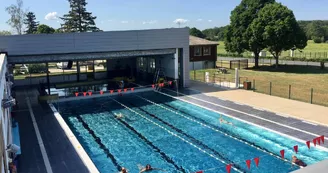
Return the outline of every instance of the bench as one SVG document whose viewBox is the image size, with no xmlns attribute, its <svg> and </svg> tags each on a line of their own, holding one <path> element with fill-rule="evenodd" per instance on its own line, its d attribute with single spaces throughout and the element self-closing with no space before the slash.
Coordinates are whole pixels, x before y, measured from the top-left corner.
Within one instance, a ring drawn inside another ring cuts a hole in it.
<svg viewBox="0 0 328 173">
<path fill-rule="evenodd" d="M 219 74 L 220 73 L 227 74 L 228 72 L 226 68 L 221 68 L 223 67 L 219 68 L 218 69 Z"/>
</svg>

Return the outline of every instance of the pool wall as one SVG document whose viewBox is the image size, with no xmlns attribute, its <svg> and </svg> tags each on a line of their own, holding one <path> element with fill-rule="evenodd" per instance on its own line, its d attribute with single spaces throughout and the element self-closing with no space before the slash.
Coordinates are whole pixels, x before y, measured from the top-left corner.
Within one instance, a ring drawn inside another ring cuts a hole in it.
<svg viewBox="0 0 328 173">
<path fill-rule="evenodd" d="M 52 103 L 49 103 L 49 105 L 51 109 L 54 113 L 54 115 L 59 124 L 65 133 L 67 137 L 76 151 L 79 156 L 84 164 L 90 172 L 95 173 L 99 173 L 99 171 L 94 164 L 91 159 L 86 152 L 71 130 L 62 117 L 55 107 Z"/>
</svg>

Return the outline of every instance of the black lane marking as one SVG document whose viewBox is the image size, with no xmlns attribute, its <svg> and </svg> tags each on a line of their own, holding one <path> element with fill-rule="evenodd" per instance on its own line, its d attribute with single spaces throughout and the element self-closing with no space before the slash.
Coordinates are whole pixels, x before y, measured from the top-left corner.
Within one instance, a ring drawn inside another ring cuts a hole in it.
<svg viewBox="0 0 328 173">
<path fill-rule="evenodd" d="M 230 133 L 229 131 L 222 128 L 209 123 L 206 121 L 202 119 L 188 113 L 182 110 L 176 108 L 166 103 L 162 102 L 162 100 L 159 101 L 157 97 L 156 100 L 157 102 L 153 101 L 158 104 L 162 104 L 172 109 L 184 114 L 186 116 L 188 116 L 192 118 L 217 130 L 230 135 L 231 136 L 240 140 L 248 144 L 248 145 L 252 145 L 258 148 L 279 158 L 281 157 L 281 156 L 271 152 L 265 148 L 262 147 L 257 145 L 256 143 L 252 142 L 249 141 L 242 138 L 241 137 Z M 171 100 L 166 100 L 169 101 Z M 167 97 L 166 95 L 165 97 Z M 149 99 L 148 97 L 147 99 Z"/>
<path fill-rule="evenodd" d="M 144 136 L 131 126 L 126 122 L 121 119 L 113 118 L 115 119 L 132 131 L 141 139 L 147 144 L 152 147 L 153 151 L 154 149 L 156 153 L 157 151 L 165 161 L 171 164 L 178 170 L 184 173 L 186 173 L 185 169 L 184 168 L 179 166 L 168 156 L 156 146 L 151 142 Z M 109 113 L 114 116 L 111 112 Z"/>
<path fill-rule="evenodd" d="M 127 100 L 128 103 L 134 107 L 140 110 L 150 116 L 156 119 L 162 123 L 168 126 L 176 131 L 181 134 L 182 134 L 190 139 L 191 139 L 192 142 L 195 143 L 200 146 L 210 151 L 216 155 L 221 159 L 226 161 L 227 163 L 231 163 L 235 168 L 240 170 L 242 172 L 246 173 L 247 171 L 239 165 L 235 163 L 231 160 L 222 155 L 222 154 L 211 148 L 202 142 L 196 139 L 188 134 L 187 134 L 182 130 L 178 128 L 177 128 L 163 120 L 159 118 L 153 114 L 150 113 L 139 107 Z"/>
<path fill-rule="evenodd" d="M 101 140 L 89 126 L 80 116 L 81 115 L 78 115 L 76 116 L 79 121 L 80 122 L 81 122 L 84 128 L 88 130 L 88 131 L 92 136 L 97 143 L 107 156 L 107 158 L 110 158 L 113 164 L 114 164 L 118 171 L 121 171 L 121 167 L 122 168 L 118 163 L 113 154 L 111 154 L 109 150 L 101 141 Z"/>
</svg>

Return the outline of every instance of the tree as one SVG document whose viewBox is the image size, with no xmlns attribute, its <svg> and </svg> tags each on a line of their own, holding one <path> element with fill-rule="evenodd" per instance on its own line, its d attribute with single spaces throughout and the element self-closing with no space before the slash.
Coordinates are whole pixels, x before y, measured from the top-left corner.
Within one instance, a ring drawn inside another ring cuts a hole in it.
<svg viewBox="0 0 328 173">
<path fill-rule="evenodd" d="M 274 3 L 276 0 L 242 0 L 241 2 L 231 13 L 230 19 L 231 23 L 226 30 L 225 35 L 225 47 L 228 52 L 236 52 L 240 54 L 245 51 L 250 51 L 254 53 L 255 62 L 255 66 L 257 69 L 258 65 L 259 54 L 265 47 L 265 46 L 260 38 L 254 36 L 251 31 L 249 27 L 253 20 L 257 18 L 258 11 L 262 9 L 266 4 Z"/>
<path fill-rule="evenodd" d="M 55 33 L 55 29 L 49 26 L 44 24 L 40 24 L 37 29 L 36 34 L 51 34 Z"/>
<path fill-rule="evenodd" d="M 93 14 L 89 12 L 87 12 L 85 7 L 87 4 L 85 0 L 68 0 L 70 5 L 71 11 L 67 14 L 60 18 L 65 22 L 61 25 L 62 29 L 66 32 L 89 32 L 87 31 L 98 32 L 99 30 L 100 29 L 96 27 L 95 21 L 93 21 L 97 18 L 91 15 Z"/>
<path fill-rule="evenodd" d="M 223 26 L 225 27 L 216 27 L 203 30 L 202 32 L 205 36 L 206 39 L 215 41 L 219 41 L 224 40 L 224 33 L 227 27 L 228 26 Z"/>
<path fill-rule="evenodd" d="M 11 35 L 11 32 L 9 31 L 2 30 L 4 31 L 0 31 L 0 35 Z"/>
<path fill-rule="evenodd" d="M 205 38 L 205 36 L 201 31 L 194 27 L 189 30 L 189 34 L 196 37 Z"/>
<path fill-rule="evenodd" d="M 308 38 L 313 39 L 315 43 L 319 43 L 324 42 L 324 38 L 326 34 L 326 31 L 324 25 L 322 21 L 314 21 L 310 23 L 307 27 L 307 34 Z"/>
<path fill-rule="evenodd" d="M 64 33 L 63 29 L 59 28 L 55 29 L 55 32 L 53 33 Z"/>
<path fill-rule="evenodd" d="M 39 24 L 39 22 L 36 22 L 36 18 L 33 12 L 28 12 L 26 15 L 26 17 L 24 21 L 24 23 L 27 27 L 27 30 L 24 32 L 27 34 L 32 34 L 36 32 Z"/>
<path fill-rule="evenodd" d="M 276 60 L 276 67 L 278 67 L 278 60 L 280 55 L 282 51 L 286 50 L 295 49 L 302 49 L 306 47 L 307 43 L 307 38 L 305 33 L 298 24 L 292 11 L 287 8 L 280 3 L 272 3 L 274 4 L 269 4 L 259 11 L 258 16 L 252 23 L 250 27 L 253 34 L 253 37 L 262 40 L 268 51 L 273 55 Z"/>
<path fill-rule="evenodd" d="M 8 7 L 6 7 L 6 10 L 10 16 L 10 18 L 7 22 L 17 33 L 17 34 L 21 35 L 22 34 L 24 22 L 25 12 L 23 9 L 23 1 L 21 0 L 17 0 L 17 4 L 15 5 L 13 4 Z"/>
</svg>

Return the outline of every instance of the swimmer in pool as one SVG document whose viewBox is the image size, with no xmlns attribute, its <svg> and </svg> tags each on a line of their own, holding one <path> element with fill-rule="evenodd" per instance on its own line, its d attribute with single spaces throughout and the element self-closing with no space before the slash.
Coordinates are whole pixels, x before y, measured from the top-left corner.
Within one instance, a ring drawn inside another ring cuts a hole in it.
<svg viewBox="0 0 328 173">
<path fill-rule="evenodd" d="M 114 113 L 115 117 L 115 118 L 119 119 L 124 118 L 123 114 L 122 113 L 116 114 L 118 113 Z"/>
<path fill-rule="evenodd" d="M 233 123 L 227 121 L 223 119 L 222 115 L 220 115 L 219 122 L 220 120 L 220 124 L 226 124 L 234 126 Z"/>
<path fill-rule="evenodd" d="M 123 167 L 122 167 L 120 172 L 118 173 L 128 173 L 127 169 Z"/>
<path fill-rule="evenodd" d="M 306 167 L 307 165 L 307 164 L 303 162 L 303 161 L 299 159 L 295 156 L 293 154 L 292 159 L 292 163 L 293 163 L 301 167 Z"/>
<path fill-rule="evenodd" d="M 152 165 L 148 164 L 147 163 L 146 167 L 143 168 L 142 166 L 138 165 L 138 166 L 140 170 L 140 172 L 138 173 L 149 172 L 155 170 L 157 170 L 166 171 L 158 168 L 154 168 L 150 166 Z"/>
</svg>

